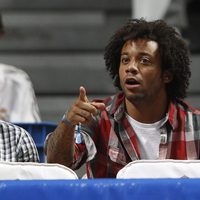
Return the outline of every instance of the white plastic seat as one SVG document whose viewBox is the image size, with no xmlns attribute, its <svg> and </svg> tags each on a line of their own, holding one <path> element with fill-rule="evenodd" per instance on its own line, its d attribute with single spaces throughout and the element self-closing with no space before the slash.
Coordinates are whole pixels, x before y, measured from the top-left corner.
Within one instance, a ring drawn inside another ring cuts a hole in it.
<svg viewBox="0 0 200 200">
<path fill-rule="evenodd" d="M 39 180 L 44 179 L 42 180 L 62 179 L 78 179 L 78 177 L 74 171 L 62 165 L 56 164 L 39 163 L 23 162 L 0 162 L 0 180 Z"/>
<path fill-rule="evenodd" d="M 116 177 L 117 178 L 127 179 L 132 178 L 138 179 L 139 178 L 200 178 L 200 161 L 198 160 L 137 160 L 139 161 L 135 161 L 131 162 L 119 171 Z"/>
</svg>

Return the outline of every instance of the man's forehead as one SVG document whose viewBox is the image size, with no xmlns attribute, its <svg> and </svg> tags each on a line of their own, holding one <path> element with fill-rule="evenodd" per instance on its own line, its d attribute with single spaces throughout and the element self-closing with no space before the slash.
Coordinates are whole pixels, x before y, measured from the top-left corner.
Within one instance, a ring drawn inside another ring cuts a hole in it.
<svg viewBox="0 0 200 200">
<path fill-rule="evenodd" d="M 158 43 L 155 41 L 147 39 L 145 39 L 141 38 L 143 39 L 130 40 L 126 41 L 123 46 L 123 49 L 122 50 L 129 48 L 132 48 L 140 50 L 144 50 L 144 49 L 153 53 L 157 52 L 159 47 Z"/>
</svg>

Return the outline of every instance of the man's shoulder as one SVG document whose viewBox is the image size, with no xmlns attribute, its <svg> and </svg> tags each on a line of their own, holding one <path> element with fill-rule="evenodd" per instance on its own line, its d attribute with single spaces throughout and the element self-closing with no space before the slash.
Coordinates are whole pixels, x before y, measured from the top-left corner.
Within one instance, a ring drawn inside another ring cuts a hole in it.
<svg viewBox="0 0 200 200">
<path fill-rule="evenodd" d="M 9 81 L 14 81 L 18 83 L 18 82 L 27 83 L 31 82 L 30 79 L 29 75 L 23 70 L 17 67 L 11 65 L 3 64 L 5 63 L 0 63 L 0 66 L 1 78 L 6 78 L 8 82 Z"/>
<path fill-rule="evenodd" d="M 177 98 L 176 103 L 180 109 L 181 108 L 184 112 L 190 112 L 197 115 L 200 115 L 200 109 L 198 108 L 196 108 L 192 105 L 186 101 L 179 99 L 178 100 Z"/>
<path fill-rule="evenodd" d="M 0 120 L 0 129 L 1 129 L 0 131 L 3 135 L 3 133 L 6 134 L 6 133 L 18 135 L 24 134 L 26 132 L 23 128 L 18 126 L 13 123 L 4 121 L 2 120 Z"/>
</svg>

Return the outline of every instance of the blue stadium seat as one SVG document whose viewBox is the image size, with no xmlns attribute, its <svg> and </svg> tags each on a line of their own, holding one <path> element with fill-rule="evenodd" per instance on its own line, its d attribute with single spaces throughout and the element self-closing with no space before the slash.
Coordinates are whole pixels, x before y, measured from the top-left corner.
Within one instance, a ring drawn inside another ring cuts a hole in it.
<svg viewBox="0 0 200 200">
<path fill-rule="evenodd" d="M 21 123 L 14 123 L 17 125 L 23 128 L 28 131 L 31 135 L 35 143 L 38 150 L 39 155 L 40 159 L 40 162 L 43 163 L 45 162 L 44 145 L 44 143 L 46 136 L 56 128 L 57 124 L 53 122 L 45 122 L 29 123 L 25 123 L 19 122 Z"/>
</svg>

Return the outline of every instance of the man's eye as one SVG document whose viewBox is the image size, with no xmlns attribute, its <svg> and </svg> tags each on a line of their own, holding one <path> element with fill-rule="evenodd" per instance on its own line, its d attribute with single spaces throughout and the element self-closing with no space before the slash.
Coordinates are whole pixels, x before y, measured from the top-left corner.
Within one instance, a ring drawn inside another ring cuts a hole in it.
<svg viewBox="0 0 200 200">
<path fill-rule="evenodd" d="M 151 61 L 147 58 L 141 58 L 140 63 L 146 65 L 151 63 Z"/>
<path fill-rule="evenodd" d="M 121 63 L 126 64 L 129 62 L 129 58 L 121 58 Z"/>
</svg>

